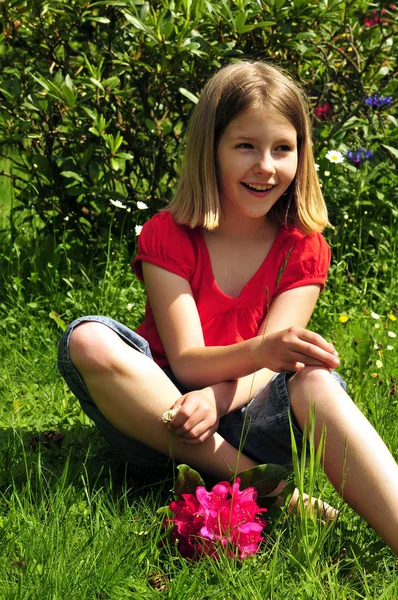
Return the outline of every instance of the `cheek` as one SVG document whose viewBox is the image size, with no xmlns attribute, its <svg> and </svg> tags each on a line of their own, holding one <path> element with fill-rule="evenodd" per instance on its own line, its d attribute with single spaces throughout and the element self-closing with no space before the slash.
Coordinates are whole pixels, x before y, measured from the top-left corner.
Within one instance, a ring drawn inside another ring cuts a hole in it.
<svg viewBox="0 0 398 600">
<path fill-rule="evenodd" d="M 288 172 L 289 177 L 292 181 L 296 175 L 298 167 L 298 162 L 296 159 L 294 162 L 293 160 L 288 171 Z"/>
<path fill-rule="evenodd" d="M 227 160 L 219 160 L 217 164 L 216 169 L 217 180 L 219 187 L 228 185 L 228 183 L 231 179 L 231 176 L 234 171 L 234 166 L 231 160 Z"/>
</svg>

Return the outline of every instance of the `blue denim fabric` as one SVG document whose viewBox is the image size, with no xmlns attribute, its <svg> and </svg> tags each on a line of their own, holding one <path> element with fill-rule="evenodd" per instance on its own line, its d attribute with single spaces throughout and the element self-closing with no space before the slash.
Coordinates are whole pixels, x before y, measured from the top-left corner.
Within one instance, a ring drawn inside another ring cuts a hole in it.
<svg viewBox="0 0 398 600">
<path fill-rule="evenodd" d="M 271 463 L 283 465 L 288 469 L 292 468 L 291 436 L 290 427 L 290 420 L 299 452 L 302 445 L 302 434 L 291 410 L 287 384 L 292 373 L 285 373 L 275 375 L 269 383 L 259 390 L 246 406 L 221 418 L 218 431 L 229 443 L 238 448 L 242 439 L 244 440 L 242 448 L 243 453 L 260 463 Z M 171 459 L 126 435 L 114 427 L 101 413 L 92 399 L 83 380 L 71 361 L 69 354 L 69 344 L 71 333 L 79 324 L 89 321 L 99 322 L 109 327 L 117 333 L 126 344 L 152 358 L 148 343 L 140 336 L 122 324 L 110 318 L 101 316 L 86 316 L 74 321 L 64 333 L 59 343 L 58 368 L 73 393 L 79 400 L 84 411 L 94 422 L 115 453 L 128 462 L 136 473 L 155 480 L 164 479 L 172 470 Z M 164 371 L 183 394 L 189 391 L 177 381 L 170 369 Z M 334 376 L 345 389 L 345 384 L 339 375 L 333 371 Z"/>
</svg>

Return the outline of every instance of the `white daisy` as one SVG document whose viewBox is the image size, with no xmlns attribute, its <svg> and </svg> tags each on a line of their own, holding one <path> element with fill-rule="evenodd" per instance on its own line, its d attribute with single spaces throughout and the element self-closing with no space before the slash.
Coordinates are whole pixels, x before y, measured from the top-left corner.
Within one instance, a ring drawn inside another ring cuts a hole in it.
<svg viewBox="0 0 398 600">
<path fill-rule="evenodd" d="M 393 346 L 389 345 L 385 348 L 390 351 L 393 350 Z"/>
<path fill-rule="evenodd" d="M 383 365 L 382 361 L 381 360 L 377 360 L 376 363 L 377 368 L 381 368 Z"/>
<path fill-rule="evenodd" d="M 372 318 L 378 320 L 380 317 L 381 316 L 374 312 L 371 312 L 370 315 Z"/>
<path fill-rule="evenodd" d="M 126 307 L 127 310 L 130 311 L 132 310 L 133 306 L 133 304 L 132 303 L 128 303 Z"/>
<path fill-rule="evenodd" d="M 397 336 L 394 332 L 390 331 L 389 330 L 387 335 L 391 338 L 396 338 Z"/>
<path fill-rule="evenodd" d="M 325 157 L 331 162 L 334 163 L 340 163 L 344 162 L 344 157 L 342 153 L 340 151 L 336 150 L 330 150 L 326 153 Z"/>
<path fill-rule="evenodd" d="M 110 203 L 116 207 L 117 208 L 125 209 L 128 207 L 122 203 L 118 200 L 116 200 L 110 199 Z"/>
<path fill-rule="evenodd" d="M 141 201 L 137 201 L 137 208 L 140 210 L 144 210 L 148 209 L 148 207 L 145 203 Z"/>
<path fill-rule="evenodd" d="M 181 406 L 178 406 L 177 408 L 166 410 L 168 411 L 164 412 L 161 418 L 161 420 L 162 422 L 167 424 L 168 423 L 173 419 L 181 408 Z"/>
</svg>

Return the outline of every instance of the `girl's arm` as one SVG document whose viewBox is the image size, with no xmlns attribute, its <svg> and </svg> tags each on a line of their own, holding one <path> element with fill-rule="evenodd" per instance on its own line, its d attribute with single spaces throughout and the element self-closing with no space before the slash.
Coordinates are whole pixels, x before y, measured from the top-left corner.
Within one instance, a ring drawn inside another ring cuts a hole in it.
<svg viewBox="0 0 398 600">
<path fill-rule="evenodd" d="M 175 434 L 180 436 L 187 444 L 195 444 L 203 442 L 210 437 L 218 428 L 219 419 L 226 414 L 234 411 L 246 404 L 255 395 L 257 391 L 271 379 L 274 374 L 271 370 L 264 368 L 237 380 L 218 383 L 190 393 L 178 399 L 172 408 L 181 407 L 179 411 L 170 424 Z M 319 294 L 319 286 L 305 286 L 287 291 L 276 298 L 272 305 L 267 318 L 260 329 L 260 336 L 265 332 L 270 334 L 278 331 L 278 327 L 288 328 L 294 324 L 303 326 L 307 325 L 317 298 Z"/>
<path fill-rule="evenodd" d="M 314 309 L 320 290 L 318 285 L 309 285 L 286 291 L 276 298 L 272 304 L 268 314 L 259 331 L 258 337 L 278 333 L 292 327 L 306 327 Z M 275 372 L 267 368 L 262 368 L 234 381 L 225 381 L 208 387 L 220 408 L 220 416 L 233 412 L 248 402 L 255 394 L 262 387 L 271 379 Z"/>
<path fill-rule="evenodd" d="M 260 335 L 252 339 L 228 346 L 205 347 L 200 320 L 189 283 L 181 277 L 151 264 L 143 262 L 143 273 L 149 301 L 153 312 L 159 334 L 169 360 L 170 365 L 177 379 L 187 387 L 200 388 L 249 376 L 265 367 L 273 371 L 296 371 L 306 364 L 328 367 L 336 367 L 338 363 L 333 346 L 329 344 L 320 336 L 303 328 L 308 322 L 319 294 L 319 286 L 307 286 L 283 293 L 273 303 L 267 320 L 260 329 Z M 239 399 L 243 398 L 249 390 L 249 379 L 240 383 L 237 389 Z M 268 376 L 265 372 L 257 379 L 259 388 Z"/>
</svg>

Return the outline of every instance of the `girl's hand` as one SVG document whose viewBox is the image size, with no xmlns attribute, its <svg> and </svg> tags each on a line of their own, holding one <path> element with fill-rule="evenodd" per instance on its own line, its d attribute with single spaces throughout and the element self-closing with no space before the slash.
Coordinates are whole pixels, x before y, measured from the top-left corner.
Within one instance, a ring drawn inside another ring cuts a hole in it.
<svg viewBox="0 0 398 600">
<path fill-rule="evenodd" d="M 219 422 L 219 418 L 216 403 L 211 390 L 206 389 L 190 392 L 178 399 L 172 407 L 174 409 L 178 409 L 178 413 L 169 423 L 169 427 L 175 435 L 179 436 L 182 442 L 190 444 L 195 444 L 200 443 L 208 439 L 216 432 Z"/>
<path fill-rule="evenodd" d="M 335 368 L 339 366 L 340 362 L 338 354 L 333 345 L 329 343 L 320 335 L 300 327 L 291 327 L 283 331 L 277 332 L 264 336 L 260 343 L 261 361 L 261 366 L 266 367 L 276 372 L 288 371 L 293 372 L 299 371 L 306 366 L 318 366 L 326 368 Z"/>
</svg>

